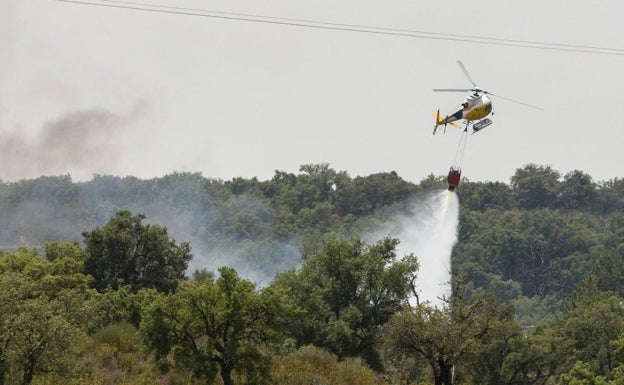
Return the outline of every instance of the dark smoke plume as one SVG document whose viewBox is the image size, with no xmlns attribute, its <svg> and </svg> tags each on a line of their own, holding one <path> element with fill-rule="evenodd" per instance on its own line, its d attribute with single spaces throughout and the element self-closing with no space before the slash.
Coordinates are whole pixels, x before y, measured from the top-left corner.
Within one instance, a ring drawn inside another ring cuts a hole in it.
<svg viewBox="0 0 624 385">
<path fill-rule="evenodd" d="M 120 115 L 103 108 L 96 108 L 68 113 L 55 120 L 43 124 L 38 135 L 29 138 L 21 132 L 4 133 L 0 134 L 0 178 L 14 180 L 54 174 L 80 174 L 86 176 L 96 173 L 105 173 L 114 170 L 124 149 L 120 136 L 122 130 L 138 116 L 143 108 L 141 103 L 126 115 Z"/>
</svg>

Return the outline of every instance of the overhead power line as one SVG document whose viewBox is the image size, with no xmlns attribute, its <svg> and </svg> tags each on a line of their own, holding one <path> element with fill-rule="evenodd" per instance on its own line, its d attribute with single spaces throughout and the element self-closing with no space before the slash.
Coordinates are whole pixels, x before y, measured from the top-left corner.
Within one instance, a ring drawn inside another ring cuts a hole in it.
<svg viewBox="0 0 624 385">
<path fill-rule="evenodd" d="M 252 22 L 297 27 L 353 32 L 413 38 L 449 41 L 477 44 L 515 47 L 557 51 L 574 52 L 593 54 L 624 56 L 624 49 L 586 45 L 579 45 L 523 40 L 508 39 L 473 35 L 455 34 L 415 30 L 390 28 L 364 25 L 326 22 L 306 19 L 299 19 L 240 13 L 236 13 L 193 8 L 176 7 L 126 1 L 104 0 L 52 0 L 60 2 L 103 7 L 171 14 L 185 16 L 192 16 L 248 22 Z"/>
</svg>

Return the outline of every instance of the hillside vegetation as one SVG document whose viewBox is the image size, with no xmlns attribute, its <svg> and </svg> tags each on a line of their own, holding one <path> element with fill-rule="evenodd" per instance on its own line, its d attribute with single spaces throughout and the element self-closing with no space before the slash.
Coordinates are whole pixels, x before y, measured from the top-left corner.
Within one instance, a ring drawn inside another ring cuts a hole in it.
<svg viewBox="0 0 624 385">
<path fill-rule="evenodd" d="M 547 166 L 527 165 L 517 170 L 508 183 L 462 181 L 457 191 L 461 204 L 458 240 L 452 254 L 453 294 L 444 308 L 407 303 L 419 278 L 418 255 L 397 255 L 398 239 L 383 238 L 367 244 L 362 237 L 407 212 L 413 199 L 446 189 L 445 178 L 430 176 L 417 184 L 405 181 L 393 172 L 354 177 L 323 164 L 302 166 L 298 175 L 277 171 L 271 180 L 236 178 L 225 182 L 194 173 L 177 173 L 149 180 L 98 175 L 88 182 L 74 183 L 68 175 L 0 184 L 0 312 L 0 384 L 264 384 L 408 384 L 428 382 L 437 384 L 620 384 L 624 379 L 624 179 L 597 181 L 579 170 L 563 175 Z"/>
</svg>

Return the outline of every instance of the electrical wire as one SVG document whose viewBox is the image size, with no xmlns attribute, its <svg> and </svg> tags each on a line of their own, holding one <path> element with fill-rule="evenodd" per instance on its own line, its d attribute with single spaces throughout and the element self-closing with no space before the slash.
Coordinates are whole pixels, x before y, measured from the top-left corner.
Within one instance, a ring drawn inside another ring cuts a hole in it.
<svg viewBox="0 0 624 385">
<path fill-rule="evenodd" d="M 624 56 L 624 49 L 584 45 L 580 45 L 497 38 L 481 36 L 443 33 L 403 29 L 388 28 L 364 25 L 336 23 L 325 22 L 305 19 L 296 19 L 250 14 L 215 11 L 203 9 L 177 7 L 125 1 L 105 0 L 86 1 L 82 0 L 52 0 L 60 2 L 132 10 L 162 13 L 186 16 L 194 16 L 239 21 L 281 25 L 288 26 L 374 34 L 425 39 L 440 40 L 478 44 L 526 48 L 557 51 L 620 56 Z"/>
<path fill-rule="evenodd" d="M 564 44 L 560 43 L 552 43 L 523 40 L 506 39 L 472 35 L 464 35 L 413 30 L 403 29 L 399 29 L 352 24 L 324 22 L 306 19 L 298 19 L 258 15 L 216 11 L 212 11 L 203 9 L 189 8 L 155 5 L 154 4 L 112 0 L 97 0 L 101 2 L 124 4 L 143 6 L 156 7 L 166 9 L 171 9 L 188 11 L 203 12 L 226 15 L 244 17 L 250 17 L 266 19 L 305 23 L 312 23 L 322 25 L 335 26 L 347 28 L 359 28 L 385 31 L 409 33 L 461 38 L 467 38 L 503 42 L 551 46 L 582 49 L 603 50 L 609 51 L 624 52 L 624 49 L 611 48 L 605 47 Z"/>
</svg>

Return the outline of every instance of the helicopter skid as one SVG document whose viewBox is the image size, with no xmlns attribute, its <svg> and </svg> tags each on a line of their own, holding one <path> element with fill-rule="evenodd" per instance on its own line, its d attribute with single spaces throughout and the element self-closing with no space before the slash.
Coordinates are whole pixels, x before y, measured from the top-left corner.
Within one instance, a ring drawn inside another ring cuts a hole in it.
<svg viewBox="0 0 624 385">
<path fill-rule="evenodd" d="M 492 124 L 493 123 L 490 119 L 486 118 L 484 118 L 478 122 L 474 123 L 472 127 L 473 129 L 473 134 Z"/>
</svg>

